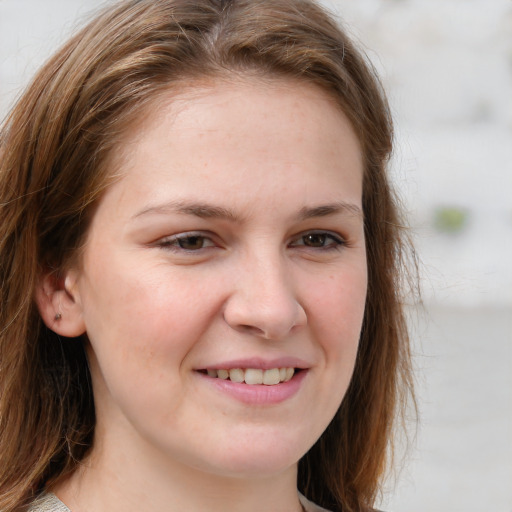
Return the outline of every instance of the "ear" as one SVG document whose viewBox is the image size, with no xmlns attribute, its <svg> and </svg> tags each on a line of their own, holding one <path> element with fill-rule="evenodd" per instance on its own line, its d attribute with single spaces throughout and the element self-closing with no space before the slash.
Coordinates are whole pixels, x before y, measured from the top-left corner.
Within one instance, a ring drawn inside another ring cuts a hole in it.
<svg viewBox="0 0 512 512">
<path fill-rule="evenodd" d="M 40 314 L 47 327 L 58 334 L 67 337 L 76 337 L 84 334 L 86 330 L 84 321 L 82 315 L 82 309 L 79 297 L 77 283 L 78 273 L 75 271 L 69 271 L 62 277 L 51 271 L 42 276 L 35 290 L 35 300 Z"/>
</svg>

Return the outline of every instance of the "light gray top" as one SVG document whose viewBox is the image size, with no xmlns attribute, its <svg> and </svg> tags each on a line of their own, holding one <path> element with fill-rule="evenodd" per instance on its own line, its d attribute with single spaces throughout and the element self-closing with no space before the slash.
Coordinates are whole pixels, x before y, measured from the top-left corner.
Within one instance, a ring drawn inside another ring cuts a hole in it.
<svg viewBox="0 0 512 512">
<path fill-rule="evenodd" d="M 71 512 L 69 508 L 65 505 L 52 493 L 46 493 L 37 499 L 31 506 L 27 512 Z M 299 494 L 299 499 L 305 510 L 305 512 L 330 512 L 325 509 L 318 506 L 308 500 L 303 496 Z"/>
<path fill-rule="evenodd" d="M 303 495 L 299 493 L 299 499 L 305 511 L 306 512 L 329 512 L 328 510 L 321 507 L 308 500 Z"/>
<path fill-rule="evenodd" d="M 67 506 L 63 503 L 52 493 L 47 493 L 40 496 L 30 507 L 27 512 L 71 512 Z"/>
</svg>

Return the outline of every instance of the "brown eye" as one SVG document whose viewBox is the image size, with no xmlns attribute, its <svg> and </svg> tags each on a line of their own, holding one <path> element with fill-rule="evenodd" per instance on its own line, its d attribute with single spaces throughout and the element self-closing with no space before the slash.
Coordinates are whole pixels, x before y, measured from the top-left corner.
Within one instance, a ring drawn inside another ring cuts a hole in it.
<svg viewBox="0 0 512 512">
<path fill-rule="evenodd" d="M 304 245 L 310 247 L 324 247 L 328 238 L 326 234 L 320 233 L 312 233 L 306 235 L 302 237 Z"/>
<path fill-rule="evenodd" d="M 325 251 L 338 249 L 346 245 L 345 240 L 340 236 L 338 234 L 327 231 L 310 231 L 299 236 L 298 238 L 291 242 L 290 247 L 324 250 Z"/>
<path fill-rule="evenodd" d="M 193 252 L 197 251 L 198 252 L 204 249 L 216 247 L 216 245 L 209 236 L 198 233 L 184 233 L 159 240 L 157 245 L 161 248 L 166 250 L 173 251 Z"/>
<path fill-rule="evenodd" d="M 177 242 L 180 248 L 187 250 L 198 250 L 203 248 L 205 244 L 205 238 L 201 236 L 187 236 L 189 237 L 178 238 Z"/>
</svg>

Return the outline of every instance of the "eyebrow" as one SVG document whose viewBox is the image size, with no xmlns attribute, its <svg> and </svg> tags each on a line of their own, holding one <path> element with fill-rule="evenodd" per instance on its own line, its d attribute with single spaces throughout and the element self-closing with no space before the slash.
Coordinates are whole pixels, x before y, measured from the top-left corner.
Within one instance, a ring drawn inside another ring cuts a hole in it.
<svg viewBox="0 0 512 512">
<path fill-rule="evenodd" d="M 342 201 L 314 207 L 305 207 L 300 210 L 299 217 L 302 220 L 306 220 L 312 218 L 329 216 L 337 214 L 346 214 L 363 218 L 363 211 L 358 205 Z"/>
<path fill-rule="evenodd" d="M 229 209 L 201 202 L 172 201 L 161 205 L 150 206 L 144 209 L 133 216 L 134 219 L 149 214 L 164 214 L 175 213 L 196 216 L 202 218 L 212 218 L 228 220 L 233 222 L 237 222 L 241 220 L 239 216 Z"/>
<path fill-rule="evenodd" d="M 150 214 L 164 214 L 175 213 L 195 216 L 201 218 L 208 219 L 212 218 L 226 220 L 233 222 L 242 222 L 244 219 L 233 211 L 226 208 L 201 202 L 172 201 L 161 205 L 148 206 L 133 216 L 134 219 Z M 311 207 L 303 207 L 299 212 L 297 217 L 300 221 L 318 217 L 324 217 L 339 214 L 348 214 L 352 216 L 363 217 L 362 209 L 356 204 L 341 201 L 328 204 Z"/>
</svg>

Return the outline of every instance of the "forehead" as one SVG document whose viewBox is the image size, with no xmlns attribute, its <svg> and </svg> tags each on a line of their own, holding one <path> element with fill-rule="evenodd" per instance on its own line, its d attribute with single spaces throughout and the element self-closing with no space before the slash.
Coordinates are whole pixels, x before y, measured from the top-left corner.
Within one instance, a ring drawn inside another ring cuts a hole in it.
<svg viewBox="0 0 512 512">
<path fill-rule="evenodd" d="M 328 187 L 334 185 L 331 202 L 350 199 L 352 203 L 361 198 L 362 160 L 359 142 L 350 123 L 334 100 L 318 86 L 291 80 L 236 79 L 230 80 L 219 80 L 171 90 L 155 99 L 149 110 L 129 127 L 122 141 L 114 151 L 112 157 L 112 166 L 123 181 L 131 182 L 138 195 L 159 196 L 197 194 L 222 196 L 227 187 L 240 187 L 239 194 L 269 189 L 275 196 L 281 187 L 282 194 L 296 188 L 298 193 L 312 195 L 317 182 L 326 182 Z M 354 197 L 340 199 L 338 192 L 343 188 Z"/>
<path fill-rule="evenodd" d="M 238 75 L 198 80 L 175 84 L 169 90 L 158 94 L 128 126 L 113 153 L 114 158 L 127 154 L 131 156 L 129 151 L 141 149 L 138 145 L 145 136 L 148 141 L 157 132 L 162 123 L 171 128 L 173 123 L 177 123 L 175 133 L 169 133 L 168 144 L 181 141 L 195 133 L 202 138 L 208 131 L 210 136 L 214 131 L 231 126 L 234 134 L 256 133 L 259 126 L 265 125 L 268 144 L 272 141 L 272 136 L 277 134 L 310 138 L 315 135 L 308 128 L 312 123 L 319 122 L 328 129 L 344 124 L 343 138 L 360 147 L 354 131 L 338 102 L 328 93 L 317 85 L 301 80 L 280 77 L 276 78 Z M 297 122 L 292 134 L 284 121 Z M 340 135 L 339 130 L 333 130 L 333 136 Z M 285 120 L 280 114 L 285 111 L 287 115 Z M 247 138 L 244 143 L 249 144 L 251 139 Z M 276 144 L 283 138 L 277 137 Z M 318 132 L 318 137 L 325 136 Z"/>
</svg>

